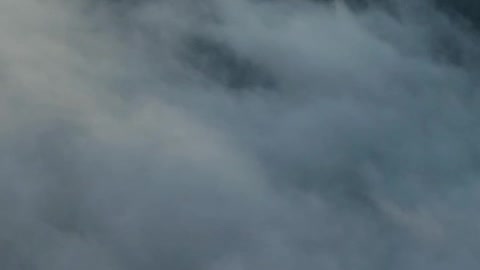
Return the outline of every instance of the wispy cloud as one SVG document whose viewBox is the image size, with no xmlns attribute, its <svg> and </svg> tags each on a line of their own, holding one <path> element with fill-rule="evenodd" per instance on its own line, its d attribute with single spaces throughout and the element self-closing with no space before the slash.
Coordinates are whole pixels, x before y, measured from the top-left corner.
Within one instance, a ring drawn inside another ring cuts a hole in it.
<svg viewBox="0 0 480 270">
<path fill-rule="evenodd" d="M 389 5 L 350 6 L 341 1 L 249 1 L 245 0 L 175 1 L 121 1 L 5 0 L 0 3 L 0 247 L 0 269 L 170 269 L 174 270 L 309 269 L 478 269 L 480 262 L 475 256 L 480 247 L 477 211 L 479 188 L 480 127 L 478 118 L 479 56 L 476 33 L 463 22 L 438 9 L 431 1 L 391 1 Z"/>
</svg>

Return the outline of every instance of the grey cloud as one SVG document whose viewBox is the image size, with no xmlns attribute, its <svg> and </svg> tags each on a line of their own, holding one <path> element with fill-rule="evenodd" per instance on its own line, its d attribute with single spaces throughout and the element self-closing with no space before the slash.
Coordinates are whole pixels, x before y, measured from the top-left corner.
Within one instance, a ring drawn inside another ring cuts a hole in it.
<svg viewBox="0 0 480 270">
<path fill-rule="evenodd" d="M 364 1 L 368 5 L 352 6 L 350 1 L 202 1 L 118 1 L 8 0 L 0 3 L 0 88 L 0 269 L 201 269 L 212 270 L 269 269 L 477 269 L 480 264 L 476 256 L 480 247 L 477 212 L 480 146 L 480 126 L 478 122 L 478 34 L 463 21 L 429 1 Z"/>
</svg>

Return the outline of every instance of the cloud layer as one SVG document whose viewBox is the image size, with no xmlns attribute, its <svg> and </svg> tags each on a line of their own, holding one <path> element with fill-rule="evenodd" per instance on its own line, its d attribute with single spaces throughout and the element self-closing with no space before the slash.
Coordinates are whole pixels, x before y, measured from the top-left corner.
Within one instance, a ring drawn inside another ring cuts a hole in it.
<svg viewBox="0 0 480 270">
<path fill-rule="evenodd" d="M 317 269 L 335 270 L 360 269 L 479 269 L 480 221 L 477 217 L 480 160 L 479 85 L 480 50 L 476 32 L 464 19 L 436 6 L 432 1 L 394 1 L 357 6 L 339 1 L 317 1 L 191 0 L 125 1 L 5 0 L 0 2 L 0 170 L 0 268 L 5 270 L 122 269 L 220 270 Z"/>
</svg>

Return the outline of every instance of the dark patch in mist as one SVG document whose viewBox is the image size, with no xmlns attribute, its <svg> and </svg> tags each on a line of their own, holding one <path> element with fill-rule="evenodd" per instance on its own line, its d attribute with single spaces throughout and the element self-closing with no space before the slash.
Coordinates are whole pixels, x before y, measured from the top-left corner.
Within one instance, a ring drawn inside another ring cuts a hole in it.
<svg viewBox="0 0 480 270">
<path fill-rule="evenodd" d="M 275 88 L 274 84 L 274 80 L 271 75 L 260 67 L 255 65 L 250 59 L 243 59 L 239 56 L 230 48 L 226 45 L 209 39 L 204 37 L 193 37 L 187 44 L 187 48 L 191 50 L 186 52 L 189 56 L 189 61 L 195 69 L 204 74 L 207 78 L 227 87 L 234 89 L 244 89 L 263 88 L 267 89 L 271 88 Z"/>
</svg>

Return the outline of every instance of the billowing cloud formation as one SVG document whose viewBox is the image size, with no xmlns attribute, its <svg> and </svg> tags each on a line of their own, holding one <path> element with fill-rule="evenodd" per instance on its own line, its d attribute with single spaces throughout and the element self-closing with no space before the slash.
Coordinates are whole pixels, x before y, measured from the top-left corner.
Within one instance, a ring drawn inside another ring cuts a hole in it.
<svg viewBox="0 0 480 270">
<path fill-rule="evenodd" d="M 480 52 L 473 26 L 430 1 L 369 2 L 362 6 L 336 1 L 255 1 L 251 0 L 169 1 L 116 1 L 6 0 L 0 1 L 0 88 L 0 268 L 5 270 L 122 269 L 220 270 L 317 269 L 335 270 L 358 269 L 479 269 L 480 219 L 476 216 L 479 195 L 480 141 L 479 104 Z"/>
</svg>

